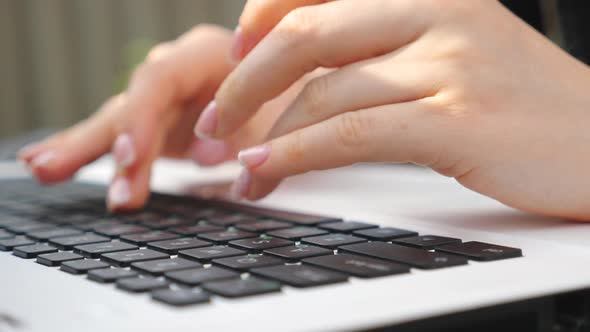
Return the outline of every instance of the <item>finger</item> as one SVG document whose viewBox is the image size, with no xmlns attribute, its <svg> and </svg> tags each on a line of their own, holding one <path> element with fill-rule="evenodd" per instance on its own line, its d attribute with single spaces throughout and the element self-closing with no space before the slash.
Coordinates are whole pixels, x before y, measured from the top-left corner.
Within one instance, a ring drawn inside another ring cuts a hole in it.
<svg viewBox="0 0 590 332">
<path fill-rule="evenodd" d="M 437 153 L 444 144 L 438 133 L 442 130 L 437 127 L 435 121 L 428 121 L 426 114 L 436 114 L 436 108 L 426 98 L 418 101 L 377 107 L 339 115 L 322 122 L 293 132 L 275 139 L 266 144 L 240 152 L 239 159 L 252 175 L 247 188 L 241 188 L 236 191 L 245 193 L 247 199 L 257 199 L 268 193 L 280 179 L 314 170 L 321 170 L 345 166 L 360 162 L 411 162 L 425 164 L 437 158 Z"/>
<path fill-rule="evenodd" d="M 235 60 L 239 60 L 249 53 L 251 49 L 279 23 L 279 21 L 291 11 L 300 7 L 319 4 L 330 1 L 328 0 L 249 0 L 246 5 L 240 17 L 240 23 L 238 28 L 234 37 L 234 44 L 232 48 L 232 55 Z"/>
<path fill-rule="evenodd" d="M 197 125 L 202 135 L 220 138 L 228 136 L 247 120 L 265 102 L 275 97 L 286 89 L 304 74 L 319 67 L 337 67 L 394 51 L 419 37 L 427 29 L 430 16 L 420 8 L 422 1 L 383 1 L 377 0 L 364 3 L 360 11 L 357 1 L 342 0 L 309 7 L 302 7 L 289 13 L 225 80 L 216 94 L 216 101 L 201 116 Z M 392 15 L 382 15 L 383 9 Z M 383 31 L 395 31 L 395 33 L 383 33 Z"/>
</svg>

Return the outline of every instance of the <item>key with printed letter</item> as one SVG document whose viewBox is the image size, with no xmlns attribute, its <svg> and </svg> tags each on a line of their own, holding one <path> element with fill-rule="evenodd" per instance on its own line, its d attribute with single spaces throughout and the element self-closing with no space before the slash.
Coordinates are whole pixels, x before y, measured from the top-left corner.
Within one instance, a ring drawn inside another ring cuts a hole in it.
<svg viewBox="0 0 590 332">
<path fill-rule="evenodd" d="M 178 239 L 162 241 L 150 242 L 146 245 L 150 249 L 161 251 L 170 254 L 177 254 L 181 250 L 204 247 L 212 246 L 213 244 L 209 242 L 202 240 L 194 238 L 180 238 Z"/>
<path fill-rule="evenodd" d="M 216 246 L 212 247 L 198 248 L 193 249 L 185 250 L 179 252 L 179 256 L 190 259 L 195 259 L 205 263 L 210 261 L 213 259 L 234 256 L 243 255 L 247 253 L 245 251 L 225 246 Z"/>
<path fill-rule="evenodd" d="M 230 245 L 238 248 L 252 252 L 259 252 L 263 250 L 278 247 L 282 247 L 294 244 L 294 242 L 287 240 L 278 238 L 264 237 L 254 238 L 231 241 Z"/>
<path fill-rule="evenodd" d="M 129 250 L 138 249 L 138 247 L 134 245 L 128 243 L 122 242 L 114 242 L 102 243 L 98 243 L 85 245 L 81 245 L 74 247 L 74 252 L 81 254 L 87 257 L 94 258 L 98 258 L 101 254 L 121 251 L 125 251 Z"/>
<path fill-rule="evenodd" d="M 101 255 L 101 260 L 117 266 L 123 267 L 128 266 L 132 263 L 152 260 L 168 258 L 170 257 L 167 254 L 149 249 L 138 249 L 140 250 L 119 251 L 121 252 L 106 253 Z"/>
<path fill-rule="evenodd" d="M 310 244 L 328 248 L 333 249 L 343 245 L 365 242 L 368 240 L 361 238 L 346 234 L 327 234 L 329 235 L 324 235 L 312 237 L 308 237 L 301 239 L 302 243 Z"/>
<path fill-rule="evenodd" d="M 166 272 L 189 269 L 201 267 L 201 264 L 196 262 L 181 258 L 172 258 L 170 259 L 161 259 L 141 262 L 137 262 L 130 265 L 132 268 L 140 271 L 154 275 L 161 275 Z"/>
<path fill-rule="evenodd" d="M 306 244 L 295 245 L 270 249 L 265 250 L 264 253 L 276 256 L 285 259 L 290 262 L 294 262 L 304 258 L 314 257 L 324 255 L 333 255 L 333 250 Z"/>
<path fill-rule="evenodd" d="M 250 271 L 252 274 L 267 278 L 274 279 L 286 284 L 299 288 L 316 286 L 334 283 L 343 282 L 347 280 L 347 276 L 340 273 L 312 266 L 302 265 L 283 265 L 281 266 L 276 266 L 254 269 Z"/>
<path fill-rule="evenodd" d="M 481 261 L 488 261 L 519 257 L 523 255 L 521 249 L 473 241 L 463 243 L 447 245 L 439 247 L 435 250 L 442 252 L 465 256 L 471 259 Z"/>
<path fill-rule="evenodd" d="M 238 256 L 215 259 L 212 262 L 213 264 L 222 266 L 241 271 L 246 271 L 253 268 L 263 267 L 277 265 L 281 265 L 285 263 L 285 261 L 279 258 L 271 256 L 265 255 L 255 255 L 251 254 L 253 255 Z"/>
<path fill-rule="evenodd" d="M 303 264 L 308 264 L 348 274 L 362 278 L 370 278 L 402 273 L 406 273 L 410 271 L 409 266 L 399 264 L 367 257 L 345 254 L 337 254 L 339 255 L 321 256 L 302 260 Z"/>
</svg>

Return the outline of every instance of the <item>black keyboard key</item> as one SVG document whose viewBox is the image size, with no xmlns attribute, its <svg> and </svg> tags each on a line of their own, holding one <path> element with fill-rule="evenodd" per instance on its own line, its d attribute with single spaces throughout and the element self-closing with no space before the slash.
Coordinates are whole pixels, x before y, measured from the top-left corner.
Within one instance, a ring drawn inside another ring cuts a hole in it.
<svg viewBox="0 0 590 332">
<path fill-rule="evenodd" d="M 226 243 L 230 241 L 248 238 L 258 237 L 258 234 L 243 231 L 235 230 L 225 230 L 227 231 L 217 232 L 205 233 L 198 235 L 199 238 L 217 243 L 222 244 Z"/>
<path fill-rule="evenodd" d="M 9 225 L 6 228 L 7 230 L 16 234 L 24 234 L 30 232 L 39 230 L 50 229 L 56 226 L 54 226 L 48 223 L 44 223 L 32 221 L 32 222 L 21 223 Z"/>
<path fill-rule="evenodd" d="M 348 276 L 337 272 L 306 265 L 283 265 L 281 266 L 275 266 L 256 269 L 252 269 L 250 272 L 255 275 L 277 280 L 288 285 L 300 288 L 306 287 L 310 287 L 346 281 Z"/>
<path fill-rule="evenodd" d="M 117 280 L 116 283 L 117 288 L 125 290 L 131 292 L 144 292 L 159 289 L 167 288 L 168 284 L 165 280 L 151 277 L 137 277 L 135 278 L 126 278 Z"/>
<path fill-rule="evenodd" d="M 327 255 L 331 255 L 335 252 L 333 250 L 311 245 L 302 244 L 284 247 L 276 248 L 265 250 L 264 253 L 276 256 L 287 260 L 290 262 L 294 262 L 304 258 L 314 257 L 318 256 Z"/>
<path fill-rule="evenodd" d="M 153 291 L 151 295 L 154 300 L 165 303 L 170 305 L 179 306 L 193 305 L 195 304 L 206 303 L 210 301 L 210 294 L 199 289 L 161 289 Z"/>
<path fill-rule="evenodd" d="M 219 281 L 203 283 L 202 288 L 208 291 L 224 297 L 233 298 L 257 295 L 280 291 L 281 286 L 278 282 L 260 279 L 251 277 L 246 279 L 239 279 Z"/>
<path fill-rule="evenodd" d="M 184 270 L 164 273 L 166 277 L 171 280 L 178 283 L 191 286 L 196 286 L 206 282 L 234 278 L 238 278 L 240 275 L 240 273 L 215 266 L 212 266 L 208 268 L 198 268 L 196 269 Z"/>
<path fill-rule="evenodd" d="M 166 218 L 161 218 L 156 220 L 152 220 L 146 221 L 141 222 L 141 225 L 146 226 L 153 229 L 164 229 L 172 227 L 178 227 L 191 224 L 191 221 L 183 218 L 177 217 L 170 217 Z"/>
<path fill-rule="evenodd" d="M 35 241 L 30 239 L 23 236 L 16 236 L 16 237 L 8 239 L 0 240 L 0 250 L 5 251 L 9 251 L 14 250 L 12 249 L 19 246 L 30 245 L 35 244 Z"/>
<path fill-rule="evenodd" d="M 312 227 L 298 226 L 300 227 L 295 227 L 273 231 L 266 233 L 270 236 L 282 238 L 290 240 L 299 240 L 304 237 L 308 237 L 321 235 L 328 234 L 328 231 Z"/>
<path fill-rule="evenodd" d="M 85 258 L 83 256 L 73 253 L 64 251 L 62 252 L 58 252 L 43 254 L 37 256 L 36 262 L 43 265 L 48 266 L 60 266 L 63 262 L 76 260 Z"/>
<path fill-rule="evenodd" d="M 346 233 L 350 233 L 354 231 L 365 229 L 377 228 L 379 226 L 377 225 L 367 223 L 352 221 L 348 221 L 344 222 L 337 222 L 320 224 L 318 227 L 329 231 Z"/>
<path fill-rule="evenodd" d="M 436 247 L 444 245 L 449 244 L 461 243 L 461 239 L 455 238 L 446 237 L 430 235 L 421 235 L 423 236 L 408 237 L 394 240 L 391 242 L 398 244 L 414 247 L 416 248 L 430 250 Z"/>
<path fill-rule="evenodd" d="M 340 272 L 362 278 L 370 278 L 402 273 L 406 273 L 411 270 L 408 266 L 381 260 L 361 256 L 346 254 L 341 254 L 337 255 L 332 255 L 310 258 L 302 260 L 303 263 L 312 265 Z"/>
<path fill-rule="evenodd" d="M 225 226 L 223 227 L 232 226 L 238 224 L 257 222 L 257 218 L 253 216 L 240 214 L 228 214 L 230 215 L 225 215 L 214 217 L 208 217 L 207 220 L 211 223 L 220 226 Z"/>
<path fill-rule="evenodd" d="M 9 239 L 14 237 L 15 235 L 9 232 L 2 230 L 0 230 L 0 240 Z"/>
<path fill-rule="evenodd" d="M 121 252 L 106 253 L 101 255 L 101 260 L 120 267 L 128 266 L 132 263 L 168 258 L 170 257 L 167 254 L 149 249 L 138 249 L 140 250 L 119 251 Z"/>
<path fill-rule="evenodd" d="M 74 252 L 81 254 L 87 257 L 93 258 L 97 258 L 101 255 L 106 253 L 110 253 L 138 249 L 137 245 L 128 244 L 130 243 L 111 241 L 113 242 L 101 243 L 97 243 L 84 245 L 74 246 Z"/>
<path fill-rule="evenodd" d="M 97 229 L 107 228 L 112 227 L 117 227 L 123 225 L 120 221 L 104 220 L 97 220 L 97 221 L 81 224 L 72 225 L 73 228 L 79 229 L 85 231 L 94 231 Z"/>
<path fill-rule="evenodd" d="M 244 224 L 239 224 L 234 227 L 244 231 L 251 232 L 264 232 L 281 229 L 292 227 L 292 224 L 287 223 L 273 220 L 263 220 L 255 222 Z"/>
<path fill-rule="evenodd" d="M 57 252 L 57 248 L 50 246 L 46 244 L 31 244 L 33 245 L 20 246 L 13 249 L 13 255 L 23 258 L 34 258 L 38 255 L 43 254 Z"/>
<path fill-rule="evenodd" d="M 154 260 L 142 262 L 138 262 L 131 264 L 131 268 L 150 274 L 157 275 L 161 275 L 167 272 L 190 269 L 201 267 L 202 265 L 196 262 L 181 258 L 172 258 L 168 259 L 164 259 Z"/>
<path fill-rule="evenodd" d="M 90 233 L 86 234 L 66 237 L 54 238 L 49 240 L 49 243 L 63 250 L 70 250 L 76 246 L 81 245 L 99 243 L 110 242 L 111 240 L 110 238 Z"/>
<path fill-rule="evenodd" d="M 98 269 L 89 271 L 87 275 L 88 279 L 102 283 L 111 283 L 116 281 L 120 279 L 138 277 L 138 272 L 122 268 L 105 268 L 103 269 Z"/>
<path fill-rule="evenodd" d="M 184 257 L 190 259 L 195 259 L 201 262 L 208 262 L 214 259 L 234 256 L 243 255 L 247 253 L 245 251 L 230 247 L 224 246 L 214 246 L 212 247 L 199 248 L 184 250 L 179 252 L 179 256 Z"/>
<path fill-rule="evenodd" d="M 106 263 L 101 261 L 89 259 L 79 260 L 67 261 L 61 264 L 60 270 L 73 274 L 84 274 L 91 270 L 98 269 L 102 269 L 110 266 Z"/>
<path fill-rule="evenodd" d="M 175 239 L 179 237 L 179 235 L 163 231 L 150 231 L 152 232 L 133 234 L 121 236 L 120 240 L 127 242 L 132 243 L 139 246 L 145 246 L 148 242 L 168 240 Z"/>
<path fill-rule="evenodd" d="M 101 227 L 95 229 L 95 232 L 101 235 L 108 236 L 114 238 L 124 235 L 149 232 L 150 229 L 142 226 L 134 225 L 129 225 L 121 224 L 121 225 Z"/>
<path fill-rule="evenodd" d="M 431 269 L 447 267 L 467 264 L 467 259 L 459 256 L 449 255 L 442 253 L 438 253 L 409 247 L 400 245 L 381 242 L 371 242 L 351 245 L 340 247 L 338 251 L 343 251 L 392 261 L 423 269 Z"/>
<path fill-rule="evenodd" d="M 40 231 L 35 231 L 27 233 L 27 236 L 36 240 L 41 241 L 46 241 L 50 239 L 55 238 L 70 236 L 79 235 L 83 233 L 79 230 L 68 228 L 57 228 L 48 230 Z"/>
<path fill-rule="evenodd" d="M 355 231 L 352 233 L 356 236 L 364 237 L 365 238 L 376 241 L 390 241 L 394 239 L 413 236 L 417 236 L 419 234 L 413 231 L 397 228 L 387 227 L 382 228 L 375 228 Z"/>
<path fill-rule="evenodd" d="M 312 237 L 307 237 L 302 239 L 302 243 L 310 244 L 328 248 L 333 249 L 343 245 L 366 242 L 367 240 L 365 239 L 346 234 L 327 234 L 329 235 L 324 235 Z"/>
<path fill-rule="evenodd" d="M 522 253 L 521 249 L 474 241 L 473 241 L 463 243 L 447 245 L 438 248 L 435 250 L 442 252 L 464 256 L 477 261 L 490 261 L 510 258 L 521 257 Z"/>
<path fill-rule="evenodd" d="M 181 238 L 177 239 L 162 241 L 151 242 L 147 244 L 148 249 L 158 250 L 172 255 L 177 253 L 181 250 L 204 247 L 212 246 L 212 243 L 202 240 L 194 238 Z"/>
<path fill-rule="evenodd" d="M 210 232 L 219 232 L 225 230 L 224 227 L 208 224 L 198 224 L 191 226 L 185 226 L 170 228 L 169 231 L 178 234 L 188 236 L 192 236 L 203 233 Z"/>
<path fill-rule="evenodd" d="M 265 255 L 245 255 L 243 256 L 238 256 L 216 259 L 212 261 L 213 264 L 221 266 L 240 271 L 247 271 L 254 268 L 264 267 L 268 266 L 281 265 L 285 263 L 285 261 L 279 258 L 271 256 Z"/>
<path fill-rule="evenodd" d="M 0 216 L 0 228 L 5 228 L 10 226 L 11 225 L 21 224 L 29 222 L 27 219 L 11 216 Z"/>
<path fill-rule="evenodd" d="M 295 244 L 294 242 L 287 240 L 278 238 L 264 237 L 254 238 L 238 240 L 230 242 L 230 246 L 231 245 L 240 249 L 245 250 L 252 252 L 259 252 L 266 249 L 274 248 L 278 247 L 282 247 Z"/>
<path fill-rule="evenodd" d="M 254 208 L 257 214 L 270 218 L 298 224 L 301 225 L 315 225 L 323 223 L 330 222 L 341 221 L 341 218 L 330 217 L 298 213 L 279 210 L 275 210 L 258 208 Z"/>
</svg>

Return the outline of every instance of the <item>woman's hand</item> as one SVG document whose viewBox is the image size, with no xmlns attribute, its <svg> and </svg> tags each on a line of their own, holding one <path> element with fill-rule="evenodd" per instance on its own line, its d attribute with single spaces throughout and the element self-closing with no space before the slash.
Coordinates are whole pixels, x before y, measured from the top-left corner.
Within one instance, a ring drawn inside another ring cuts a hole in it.
<svg viewBox="0 0 590 332">
<path fill-rule="evenodd" d="M 233 54 L 240 57 L 251 51 L 221 85 L 214 102 L 201 115 L 196 128 L 202 135 L 218 139 L 231 136 L 247 122 L 265 102 L 276 97 L 306 73 L 320 67 L 337 69 L 310 81 L 277 121 L 269 134 L 267 143 L 241 152 L 239 158 L 247 169 L 236 182 L 237 190 L 244 198 L 257 199 L 269 194 L 283 178 L 312 170 L 326 169 L 362 162 L 410 162 L 427 166 L 458 181 L 465 186 L 514 207 L 537 213 L 580 219 L 590 219 L 590 70 L 554 45 L 495 1 L 485 0 L 460 1 L 420 0 L 325 1 L 315 0 L 250 0 L 242 17 Z"/>
<path fill-rule="evenodd" d="M 231 32 L 215 26 L 202 25 L 195 28 L 175 41 L 162 44 L 154 48 L 134 74 L 127 90 L 109 100 L 90 118 L 73 127 L 21 151 L 19 158 L 25 162 L 39 181 L 43 183 L 54 183 L 68 179 L 81 167 L 113 149 L 118 171 L 109 191 L 109 207 L 113 210 L 124 210 L 137 208 L 143 205 L 149 194 L 149 181 L 152 163 L 159 156 L 178 158 L 191 158 L 202 165 L 212 165 L 235 158 L 238 150 L 261 142 L 279 113 L 290 100 L 287 95 L 269 104 L 237 131 L 222 141 L 201 140 L 194 138 L 193 127 L 202 109 L 210 100 L 221 82 L 233 68 L 228 59 L 231 42 Z"/>
</svg>

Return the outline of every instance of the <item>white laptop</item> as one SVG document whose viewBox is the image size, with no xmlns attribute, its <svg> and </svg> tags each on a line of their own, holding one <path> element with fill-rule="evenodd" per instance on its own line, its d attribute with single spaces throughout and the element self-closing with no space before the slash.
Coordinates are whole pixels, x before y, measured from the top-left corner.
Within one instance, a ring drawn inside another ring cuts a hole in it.
<svg viewBox="0 0 590 332">
<path fill-rule="evenodd" d="M 104 188 L 86 183 L 106 184 L 111 176 L 111 160 L 102 159 L 81 171 L 75 183 L 53 188 L 38 188 L 15 162 L 0 163 L 0 331 L 356 331 L 393 327 L 441 316 L 582 289 L 590 286 L 590 225 L 525 214 L 467 190 L 447 178 L 418 167 L 403 165 L 362 165 L 321 172 L 314 172 L 287 180 L 271 196 L 247 208 L 215 200 L 183 198 L 155 194 L 146 211 L 122 216 L 107 216 L 102 205 Z M 154 191 L 185 196 L 189 193 L 207 195 L 237 174 L 237 164 L 203 170 L 189 163 L 162 160 L 157 163 L 152 184 Z"/>
</svg>

